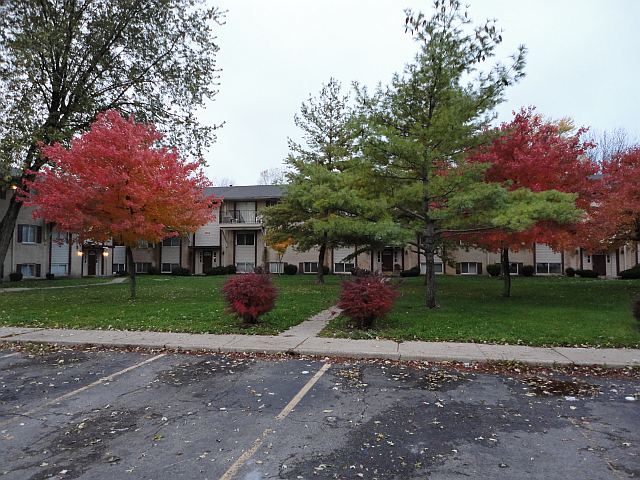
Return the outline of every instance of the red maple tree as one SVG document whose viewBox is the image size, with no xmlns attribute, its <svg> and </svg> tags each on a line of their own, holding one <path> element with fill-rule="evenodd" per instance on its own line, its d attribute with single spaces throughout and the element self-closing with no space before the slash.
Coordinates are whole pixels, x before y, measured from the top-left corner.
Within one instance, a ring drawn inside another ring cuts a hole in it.
<svg viewBox="0 0 640 480">
<path fill-rule="evenodd" d="M 587 212 L 591 210 L 594 198 L 594 182 L 589 178 L 598 171 L 598 167 L 586 154 L 591 144 L 580 140 L 586 129 L 579 129 L 570 135 L 564 122 L 553 122 L 546 120 L 532 108 L 522 108 L 511 122 L 503 123 L 499 128 L 499 135 L 489 144 L 472 153 L 467 159 L 472 162 L 490 163 L 485 177 L 488 182 L 508 183 L 510 189 L 527 188 L 535 192 L 551 190 L 577 194 L 576 207 Z M 523 248 L 530 248 L 534 242 L 546 244 L 557 250 L 576 244 L 579 225 L 562 225 L 549 221 L 538 223 L 528 230 L 520 232 L 496 230 L 463 237 L 464 241 L 494 252 L 500 251 L 502 268 L 505 285 L 503 296 L 510 296 L 509 250 L 518 251 Z"/>
<path fill-rule="evenodd" d="M 58 143 L 41 148 L 41 152 L 49 161 L 50 166 L 38 172 L 33 172 L 34 179 L 26 184 L 26 191 L 18 192 L 27 206 L 35 206 L 33 217 L 56 223 L 60 230 L 74 233 L 81 243 L 88 241 L 102 243 L 111 240 L 127 247 L 128 270 L 131 277 L 131 297 L 135 299 L 135 272 L 132 249 L 141 240 L 155 243 L 172 236 L 181 236 L 191 232 L 214 218 L 214 209 L 221 203 L 218 199 L 204 196 L 204 189 L 209 183 L 198 163 L 182 159 L 176 150 L 159 145 L 163 136 L 151 124 L 137 123 L 132 116 L 125 120 L 115 109 L 99 115 L 89 131 L 73 139 L 68 148 Z"/>
<path fill-rule="evenodd" d="M 581 234 L 584 240 L 582 246 L 593 252 L 618 248 L 631 241 L 640 241 L 640 146 L 636 146 L 602 161 L 601 173 L 594 182 L 595 198 L 588 220 L 582 227 Z"/>
</svg>

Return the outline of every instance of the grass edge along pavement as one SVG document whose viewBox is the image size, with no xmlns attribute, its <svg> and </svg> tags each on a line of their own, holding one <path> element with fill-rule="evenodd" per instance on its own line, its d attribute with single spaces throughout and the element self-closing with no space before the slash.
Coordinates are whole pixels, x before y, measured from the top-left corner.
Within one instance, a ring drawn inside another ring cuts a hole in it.
<svg viewBox="0 0 640 480">
<path fill-rule="evenodd" d="M 640 331 L 631 315 L 630 300 L 640 289 L 640 281 L 574 279 L 563 277 L 514 278 L 513 299 L 500 298 L 500 280 L 486 277 L 438 277 L 441 308 L 429 311 L 422 306 L 424 287 L 421 278 L 404 279 L 400 289 L 401 295 L 391 313 L 370 331 L 347 331 L 343 317 L 332 321 L 322 335 L 332 337 L 363 338 L 386 338 L 403 341 L 412 340 L 470 342 L 504 344 L 621 347 L 634 347 L 640 343 Z M 263 318 L 260 325 L 248 329 L 240 327 L 240 322 L 227 311 L 219 291 L 226 277 L 140 276 L 140 298 L 134 303 L 129 302 L 125 285 L 105 285 L 97 289 L 64 289 L 0 294 L 0 325 L 99 329 L 148 330 L 200 333 L 278 334 L 336 303 L 340 281 L 350 277 L 328 276 L 326 286 L 316 286 L 313 276 L 274 276 L 274 281 L 280 293 L 275 310 Z"/>
<path fill-rule="evenodd" d="M 320 335 L 324 337 L 360 339 L 389 339 L 398 341 L 471 342 L 482 344 L 499 344 L 545 346 L 636 348 L 640 347 L 640 325 L 633 317 L 631 311 L 632 298 L 640 292 L 640 280 L 612 280 L 557 277 L 514 277 L 512 298 L 500 297 L 501 279 L 474 276 L 464 277 L 438 276 L 440 308 L 428 310 L 423 307 L 424 297 L 423 278 L 409 278 L 401 280 L 400 295 L 391 311 L 385 318 L 378 320 L 371 330 L 358 330 L 349 327 L 349 321 L 344 315 L 333 319 Z"/>
<path fill-rule="evenodd" d="M 240 320 L 229 312 L 220 290 L 227 276 L 194 276 L 186 277 L 164 276 L 139 276 L 138 297 L 135 302 L 129 302 L 128 284 L 112 284 L 102 286 L 98 289 L 42 289 L 0 294 L 0 326 L 24 326 L 44 328 L 57 328 L 181 332 L 190 333 L 245 334 L 271 335 L 280 333 L 331 306 L 337 301 L 340 279 L 336 277 L 329 278 L 326 284 L 321 286 L 315 285 L 315 278 L 311 276 L 272 276 L 278 292 L 275 309 L 262 317 L 258 325 L 250 327 L 242 326 Z"/>
</svg>

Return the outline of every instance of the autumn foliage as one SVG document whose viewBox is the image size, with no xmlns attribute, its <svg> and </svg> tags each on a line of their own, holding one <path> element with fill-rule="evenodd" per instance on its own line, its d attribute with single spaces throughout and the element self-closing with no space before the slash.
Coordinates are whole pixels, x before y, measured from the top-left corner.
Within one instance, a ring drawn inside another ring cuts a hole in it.
<svg viewBox="0 0 640 480">
<path fill-rule="evenodd" d="M 249 273 L 240 275 L 231 276 L 226 282 L 222 290 L 224 297 L 228 303 L 231 310 L 241 318 L 248 324 L 255 324 L 260 316 L 272 310 L 275 305 L 277 291 L 273 285 L 269 276 L 262 274 Z"/>
<path fill-rule="evenodd" d="M 214 208 L 219 204 L 219 200 L 204 196 L 204 188 L 209 184 L 198 164 L 181 158 L 175 149 L 159 146 L 162 136 L 152 125 L 134 122 L 133 116 L 125 120 L 115 109 L 99 115 L 89 131 L 73 139 L 68 148 L 58 143 L 42 148 L 42 153 L 49 161 L 50 166 L 35 174 L 35 180 L 27 184 L 27 192 L 22 192 L 22 198 L 26 205 L 35 207 L 34 216 L 56 223 L 59 229 L 77 234 L 80 242 L 87 240 L 103 242 L 113 239 L 123 245 L 135 246 L 139 240 L 158 242 L 169 236 L 183 235 L 212 220 Z"/>
<path fill-rule="evenodd" d="M 601 175 L 593 182 L 596 195 L 595 206 L 583 230 L 584 245 L 591 251 L 605 250 L 622 246 L 629 241 L 640 241 L 640 147 L 635 147 L 603 161 L 601 169 Z"/>
<path fill-rule="evenodd" d="M 490 144 L 475 151 L 468 158 L 469 162 L 490 163 L 485 177 L 488 182 L 508 183 L 510 189 L 527 188 L 534 192 L 552 190 L 577 194 L 576 207 L 587 212 L 591 210 L 594 197 L 594 183 L 591 176 L 598 172 L 598 167 L 585 155 L 592 145 L 581 140 L 585 130 L 579 129 L 570 135 L 564 122 L 553 122 L 546 120 L 531 107 L 516 113 L 513 120 L 500 126 L 499 135 Z M 576 244 L 577 225 L 562 225 L 552 222 L 540 222 L 524 232 L 489 231 L 465 239 L 494 252 L 506 247 L 514 251 L 524 248 L 530 248 L 533 242 L 544 243 L 558 249 Z"/>
<path fill-rule="evenodd" d="M 392 307 L 397 294 L 397 290 L 382 277 L 369 275 L 367 276 L 358 277 L 353 280 L 344 281 L 342 285 L 342 289 L 338 305 L 346 316 L 356 323 L 359 328 L 370 328 L 375 320 L 384 316 Z"/>
</svg>

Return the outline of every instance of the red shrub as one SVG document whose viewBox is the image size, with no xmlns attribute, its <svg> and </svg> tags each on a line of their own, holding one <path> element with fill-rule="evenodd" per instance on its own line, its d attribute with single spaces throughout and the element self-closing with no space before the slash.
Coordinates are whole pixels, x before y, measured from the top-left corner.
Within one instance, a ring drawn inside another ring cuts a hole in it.
<svg viewBox="0 0 640 480">
<path fill-rule="evenodd" d="M 268 275 L 260 275 L 253 273 L 231 276 L 224 285 L 222 291 L 225 298 L 229 305 L 231 310 L 244 320 L 245 323 L 256 324 L 259 316 L 270 311 L 274 306 L 277 292 Z"/>
<path fill-rule="evenodd" d="M 342 309 L 344 314 L 356 323 L 359 328 L 368 328 L 372 326 L 374 320 L 382 317 L 390 310 L 397 295 L 396 289 L 386 282 L 384 278 L 372 276 L 363 276 L 352 280 L 343 282 L 341 295 L 337 306 Z"/>
</svg>

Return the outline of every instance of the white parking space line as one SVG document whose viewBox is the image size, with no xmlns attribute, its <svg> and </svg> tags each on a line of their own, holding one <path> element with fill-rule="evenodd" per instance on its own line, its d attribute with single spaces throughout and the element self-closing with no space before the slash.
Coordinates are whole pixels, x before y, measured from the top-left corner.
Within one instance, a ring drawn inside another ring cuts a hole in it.
<svg viewBox="0 0 640 480">
<path fill-rule="evenodd" d="M 20 354 L 20 352 L 15 352 L 13 353 L 1 356 L 0 355 L 0 359 L 10 358 L 11 357 L 16 356 Z"/>
<path fill-rule="evenodd" d="M 87 385 L 50 400 L 19 415 L 0 422 L 0 426 L 4 426 L 11 423 L 16 420 L 29 416 L 47 407 L 60 402 L 101 384 L 112 380 L 117 377 L 137 368 L 145 365 L 166 356 L 166 353 L 162 353 L 138 363 L 130 366 L 124 369 L 99 379 Z"/>
<path fill-rule="evenodd" d="M 264 442 L 265 440 L 274 430 L 268 428 L 264 430 L 260 436 L 253 442 L 250 448 L 245 451 L 241 455 L 220 478 L 220 480 L 230 480 L 236 475 L 239 470 L 256 452 Z M 282 410 L 275 418 L 277 422 L 281 421 L 289 415 L 293 411 L 296 406 L 321 377 L 330 367 L 331 363 L 325 363 L 305 385 L 301 389 Z"/>
</svg>

